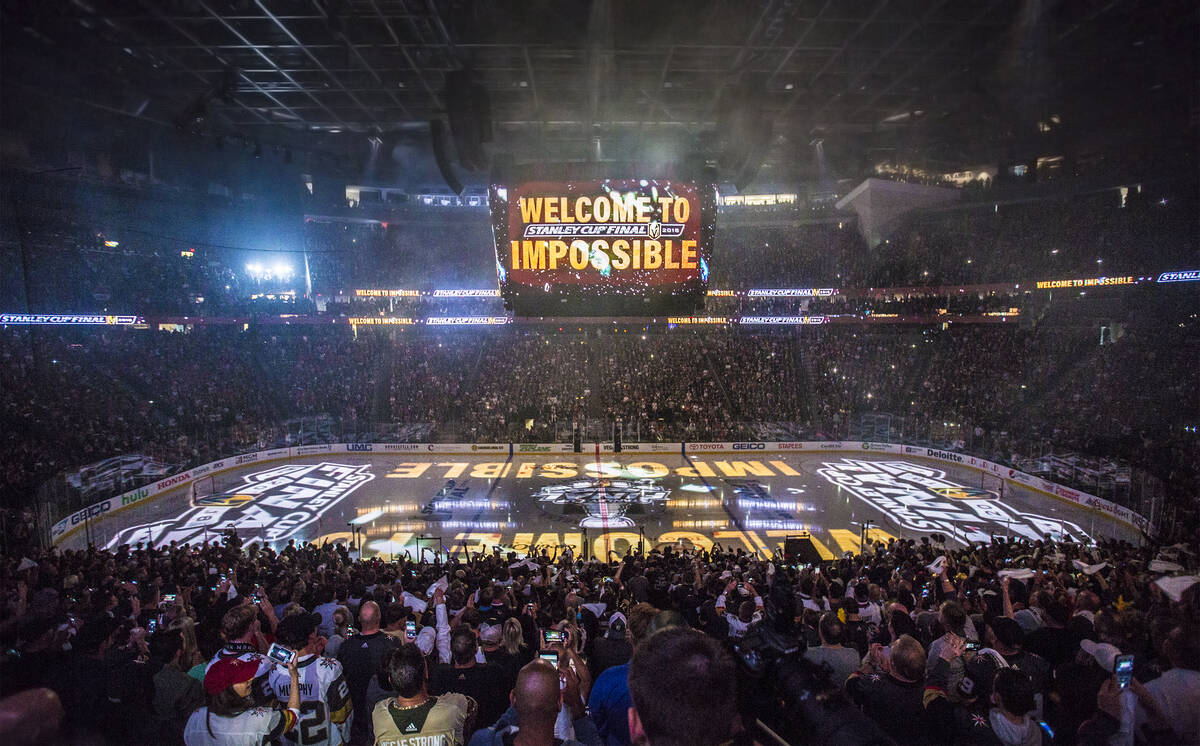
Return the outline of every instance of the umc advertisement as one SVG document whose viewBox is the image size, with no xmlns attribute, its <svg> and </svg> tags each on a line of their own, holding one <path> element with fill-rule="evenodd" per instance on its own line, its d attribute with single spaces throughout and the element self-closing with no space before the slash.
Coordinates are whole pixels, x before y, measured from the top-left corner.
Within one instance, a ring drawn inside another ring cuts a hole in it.
<svg viewBox="0 0 1200 746">
<path fill-rule="evenodd" d="M 553 312 L 559 315 L 641 314 L 648 297 L 676 297 L 690 305 L 704 300 L 713 240 L 714 190 L 685 182 L 666 180 L 609 179 L 571 182 L 532 181 L 511 186 L 492 186 L 490 202 L 497 248 L 497 263 L 502 294 L 517 306 L 530 301 L 553 299 Z M 565 299 L 570 309 L 559 307 Z"/>
</svg>

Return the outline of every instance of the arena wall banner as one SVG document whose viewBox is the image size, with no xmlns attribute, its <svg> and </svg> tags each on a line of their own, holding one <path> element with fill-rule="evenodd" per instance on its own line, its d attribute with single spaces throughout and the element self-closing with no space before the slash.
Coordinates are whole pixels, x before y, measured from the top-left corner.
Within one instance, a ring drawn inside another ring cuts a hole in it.
<svg viewBox="0 0 1200 746">
<path fill-rule="evenodd" d="M 512 451 L 514 455 L 532 454 L 541 453 L 573 453 L 574 449 L 572 444 L 519 443 L 513 445 Z"/>
</svg>

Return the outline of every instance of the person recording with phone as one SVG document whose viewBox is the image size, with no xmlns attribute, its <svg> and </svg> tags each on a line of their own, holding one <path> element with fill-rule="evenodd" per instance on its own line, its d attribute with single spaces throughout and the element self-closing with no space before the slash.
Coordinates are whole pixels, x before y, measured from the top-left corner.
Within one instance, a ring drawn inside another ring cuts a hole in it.
<svg viewBox="0 0 1200 746">
<path fill-rule="evenodd" d="M 295 684 L 284 678 L 288 675 L 283 660 L 294 661 L 301 674 L 301 703 L 300 742 L 306 746 L 338 746 L 349 741 L 351 726 L 350 720 L 353 710 L 349 691 L 340 661 L 320 655 L 326 641 L 317 633 L 322 619 L 318 613 L 292 615 L 281 621 L 276 632 L 277 644 L 273 645 L 268 655 L 276 664 L 269 675 L 272 689 L 280 699 L 289 698 Z"/>
<path fill-rule="evenodd" d="M 251 694 L 253 683 L 259 669 L 257 661 L 232 656 L 218 659 L 207 670 L 204 681 L 207 704 L 191 714 L 184 731 L 184 740 L 187 746 L 257 746 L 261 744 L 276 743 L 286 734 L 292 734 L 300 720 L 301 695 L 299 683 L 299 670 L 294 659 L 287 666 L 290 687 L 288 699 L 283 709 L 257 706 Z"/>
</svg>

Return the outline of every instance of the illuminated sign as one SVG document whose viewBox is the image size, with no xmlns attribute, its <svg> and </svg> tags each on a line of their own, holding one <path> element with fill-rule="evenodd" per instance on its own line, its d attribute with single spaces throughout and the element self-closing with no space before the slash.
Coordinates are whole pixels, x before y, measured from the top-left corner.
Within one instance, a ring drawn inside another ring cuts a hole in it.
<svg viewBox="0 0 1200 746">
<path fill-rule="evenodd" d="M 744 316 L 739 319 L 739 323 L 743 324 L 764 325 L 818 325 L 828 323 L 828 316 Z"/>
<path fill-rule="evenodd" d="M 104 246 L 110 248 L 115 248 L 119 246 L 119 242 L 114 240 L 104 240 Z"/>
<path fill-rule="evenodd" d="M 1137 278 L 1127 276 L 1125 277 L 1104 277 L 1077 279 L 1038 281 L 1036 285 L 1037 289 L 1051 289 L 1104 286 L 1125 285 L 1136 284 Z"/>
<path fill-rule="evenodd" d="M 713 290 L 711 289 L 707 291 L 707 295 L 711 297 L 732 297 L 736 295 L 738 291 L 730 290 Z"/>
<path fill-rule="evenodd" d="M 994 311 L 986 312 L 982 315 L 992 317 L 1000 317 L 1015 316 L 1019 315 L 1019 308 L 1015 307 L 1011 307 L 1004 311 Z"/>
<path fill-rule="evenodd" d="M 949 480 L 945 471 L 902 461 L 870 461 L 847 458 L 836 462 L 826 462 L 816 472 L 836 487 L 843 488 L 889 517 L 904 529 L 920 532 L 941 532 L 960 543 L 990 542 L 993 535 L 1015 534 L 1033 541 L 1044 539 L 1047 534 L 1056 535 L 1066 534 L 1074 541 L 1090 542 L 1090 538 L 1081 527 L 1071 522 L 1019 510 L 992 496 Z M 964 499 L 981 496 L 986 499 Z"/>
<path fill-rule="evenodd" d="M 135 325 L 146 323 L 142 317 L 131 315 L 97 315 L 75 314 L 7 314 L 0 314 L 0 325 L 18 324 L 25 325 Z"/>
<path fill-rule="evenodd" d="M 779 288 L 777 289 L 752 289 L 747 292 L 747 297 L 828 297 L 838 294 L 838 288 Z"/>
<path fill-rule="evenodd" d="M 685 325 L 714 324 L 724 324 L 729 323 L 729 319 L 722 317 L 668 317 L 668 324 Z"/>
<path fill-rule="evenodd" d="M 615 179 L 573 182 L 530 182 L 507 188 L 493 187 L 492 214 L 502 283 L 517 283 L 547 290 L 546 286 L 567 285 L 614 289 L 642 288 L 647 285 L 677 284 L 705 279 L 707 272 L 701 268 L 711 244 L 711 232 L 702 237 L 702 198 L 712 199 L 711 190 L 705 194 L 695 184 L 664 180 Z"/>
<path fill-rule="evenodd" d="M 418 297 L 421 293 L 417 290 L 397 289 L 355 289 L 354 294 L 358 297 Z"/>
<path fill-rule="evenodd" d="M 428 317 L 425 322 L 428 325 L 503 325 L 509 323 L 510 318 L 501 316 L 462 316 L 458 317 Z"/>
<path fill-rule="evenodd" d="M 460 297 L 464 298 L 485 297 L 499 297 L 501 292 L 497 289 L 469 289 L 463 290 L 437 289 L 433 291 L 433 297 Z"/>
<path fill-rule="evenodd" d="M 783 193 L 779 194 L 755 194 L 724 196 L 721 203 L 728 206 L 771 206 L 797 203 L 797 197 L 796 193 Z"/>
<path fill-rule="evenodd" d="M 349 317 L 347 320 L 349 324 L 354 325 L 412 325 L 416 323 L 413 318 L 401 317 Z"/>
<path fill-rule="evenodd" d="M 1200 281 L 1200 270 L 1190 270 L 1186 271 L 1179 271 L 1165 272 L 1159 275 L 1157 282 L 1161 283 L 1172 282 L 1187 282 Z"/>
</svg>

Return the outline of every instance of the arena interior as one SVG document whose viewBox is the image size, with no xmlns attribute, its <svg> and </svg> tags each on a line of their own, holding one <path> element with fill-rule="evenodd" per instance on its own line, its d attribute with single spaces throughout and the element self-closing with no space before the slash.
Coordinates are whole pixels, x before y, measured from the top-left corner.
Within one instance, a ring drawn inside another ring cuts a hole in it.
<svg viewBox="0 0 1200 746">
<path fill-rule="evenodd" d="M 1200 86 L 1200 9 L 1187 2 L 675 0 L 651 7 L 611 0 L 471 3 L 442 0 L 73 0 L 0 6 L 0 742 L 15 744 L 243 746 L 690 746 L 806 744 L 1200 745 Z"/>
</svg>

